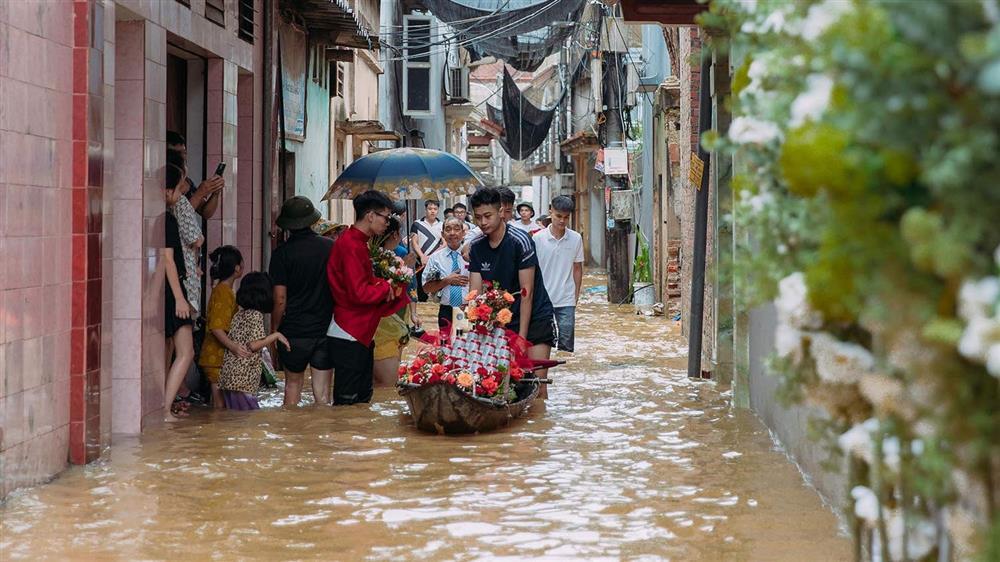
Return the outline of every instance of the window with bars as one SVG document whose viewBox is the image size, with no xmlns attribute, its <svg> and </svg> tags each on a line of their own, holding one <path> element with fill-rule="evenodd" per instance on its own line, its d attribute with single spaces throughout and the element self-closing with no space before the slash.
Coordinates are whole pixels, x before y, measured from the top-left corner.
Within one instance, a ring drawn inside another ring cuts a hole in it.
<svg viewBox="0 0 1000 562">
<path fill-rule="evenodd" d="M 205 18 L 225 28 L 225 0 L 205 0 Z"/>
<path fill-rule="evenodd" d="M 409 15 L 404 17 L 404 66 L 403 87 L 404 115 L 427 116 L 431 114 L 430 102 L 431 96 L 431 68 L 430 47 L 433 21 L 430 17 Z"/>
<path fill-rule="evenodd" d="M 254 0 L 239 0 L 238 7 L 238 37 L 252 45 L 254 41 L 254 27 L 255 19 Z"/>
</svg>

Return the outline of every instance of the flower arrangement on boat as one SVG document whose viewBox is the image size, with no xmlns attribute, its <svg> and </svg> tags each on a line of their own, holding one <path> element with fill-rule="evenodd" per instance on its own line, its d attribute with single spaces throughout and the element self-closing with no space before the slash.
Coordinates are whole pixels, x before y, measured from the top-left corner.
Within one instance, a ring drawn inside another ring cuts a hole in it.
<svg viewBox="0 0 1000 562">
<path fill-rule="evenodd" d="M 486 282 L 481 293 L 472 290 L 466 298 L 464 326 L 460 328 L 454 337 L 420 349 L 413 360 L 400 366 L 398 371 L 400 383 L 421 385 L 443 383 L 450 384 L 476 397 L 510 401 L 516 398 L 513 386 L 524 377 L 525 371 L 514 358 L 524 354 L 516 351 L 511 335 L 504 327 L 511 320 L 512 314 L 510 308 L 515 300 L 514 296 L 491 283 Z"/>
<path fill-rule="evenodd" d="M 519 366 L 500 357 L 505 351 L 509 358 L 509 350 L 499 350 L 467 353 L 466 349 L 481 347 L 485 348 L 492 347 L 490 341 L 484 341 L 477 345 L 474 340 L 489 340 L 478 334 L 470 334 L 449 344 L 434 346 L 429 345 L 421 349 L 413 360 L 400 366 L 398 372 L 400 382 L 419 385 L 443 383 L 450 384 L 474 396 L 509 401 L 516 397 L 512 385 L 523 379 L 524 371 Z M 488 364 L 489 359 L 495 360 L 495 363 Z"/>
<path fill-rule="evenodd" d="M 375 236 L 368 243 L 369 253 L 373 265 L 374 275 L 379 278 L 388 280 L 393 285 L 399 285 L 408 286 L 414 277 L 414 273 L 413 269 L 407 266 L 402 258 L 398 256 L 392 251 L 383 247 L 379 242 Z"/>
<path fill-rule="evenodd" d="M 473 330 L 481 334 L 487 334 L 498 328 L 506 326 L 512 319 L 511 305 L 515 302 L 515 297 L 510 293 L 488 281 L 484 283 L 482 292 L 470 291 L 466 297 L 465 314 L 472 326 Z"/>
</svg>

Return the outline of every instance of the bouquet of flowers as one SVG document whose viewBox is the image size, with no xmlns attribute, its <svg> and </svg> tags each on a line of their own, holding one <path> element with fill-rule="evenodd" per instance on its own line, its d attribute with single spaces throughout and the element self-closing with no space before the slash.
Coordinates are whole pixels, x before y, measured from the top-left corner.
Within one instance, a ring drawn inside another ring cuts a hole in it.
<svg viewBox="0 0 1000 562">
<path fill-rule="evenodd" d="M 475 331 L 482 334 L 487 334 L 497 328 L 506 326 L 512 320 L 512 313 L 509 307 L 515 302 L 515 297 L 510 293 L 496 286 L 492 282 L 486 281 L 483 286 L 483 292 L 470 291 L 466 298 L 465 315 Z"/>
<path fill-rule="evenodd" d="M 374 237 L 368 244 L 370 259 L 371 257 L 375 276 L 379 278 L 388 280 L 393 285 L 401 285 L 408 286 L 414 277 L 414 273 L 413 269 L 407 266 L 403 260 L 392 251 L 384 248 Z"/>
</svg>

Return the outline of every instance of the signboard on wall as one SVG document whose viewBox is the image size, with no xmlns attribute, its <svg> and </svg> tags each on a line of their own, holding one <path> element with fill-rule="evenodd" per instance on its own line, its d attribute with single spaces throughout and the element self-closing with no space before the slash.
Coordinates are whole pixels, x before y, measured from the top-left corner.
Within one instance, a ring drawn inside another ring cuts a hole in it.
<svg viewBox="0 0 1000 562">
<path fill-rule="evenodd" d="M 286 137 L 304 141 L 305 135 L 306 107 L 306 81 L 308 65 L 307 37 L 305 33 L 290 25 L 279 25 L 279 30 L 281 45 L 281 71 Z"/>
</svg>

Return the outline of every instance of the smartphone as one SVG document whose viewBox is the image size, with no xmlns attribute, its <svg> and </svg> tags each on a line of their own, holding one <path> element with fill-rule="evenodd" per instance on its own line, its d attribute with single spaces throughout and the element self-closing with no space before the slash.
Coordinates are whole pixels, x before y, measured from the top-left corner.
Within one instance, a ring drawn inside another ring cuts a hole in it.
<svg viewBox="0 0 1000 562">
<path fill-rule="evenodd" d="M 222 177 L 226 167 L 226 163 L 222 160 L 217 166 L 215 170 L 214 175 L 221 177 Z"/>
</svg>

